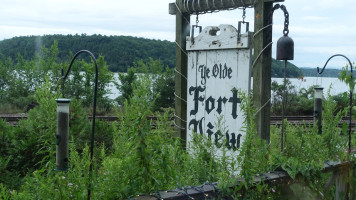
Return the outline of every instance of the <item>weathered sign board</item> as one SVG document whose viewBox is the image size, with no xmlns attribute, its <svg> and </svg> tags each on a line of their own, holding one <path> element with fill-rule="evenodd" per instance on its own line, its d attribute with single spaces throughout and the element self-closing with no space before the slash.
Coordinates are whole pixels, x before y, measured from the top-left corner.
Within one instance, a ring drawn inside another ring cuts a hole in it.
<svg viewBox="0 0 356 200">
<path fill-rule="evenodd" d="M 187 100 L 187 147 L 192 140 L 192 135 L 193 131 L 205 135 L 213 141 L 219 149 L 224 145 L 230 150 L 234 151 L 238 150 L 243 141 L 244 133 L 241 129 L 243 125 L 244 118 L 240 108 L 240 91 L 247 93 L 250 89 L 251 65 L 251 40 L 252 36 L 251 32 L 247 32 L 239 36 L 237 29 L 230 25 L 221 25 L 218 27 L 206 27 L 198 36 L 193 38 L 187 37 L 187 42 L 186 47 L 188 55 Z"/>
</svg>

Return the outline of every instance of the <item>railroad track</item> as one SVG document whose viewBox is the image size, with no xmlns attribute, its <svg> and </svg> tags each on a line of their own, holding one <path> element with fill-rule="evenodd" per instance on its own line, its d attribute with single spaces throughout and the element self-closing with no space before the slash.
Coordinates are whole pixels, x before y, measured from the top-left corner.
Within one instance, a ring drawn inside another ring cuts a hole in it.
<svg viewBox="0 0 356 200">
<path fill-rule="evenodd" d="M 286 116 L 287 121 L 291 124 L 294 125 L 298 126 L 299 125 L 313 125 L 314 123 L 314 121 L 313 116 Z M 271 116 L 270 119 L 270 124 L 273 125 L 277 125 L 279 128 L 282 124 L 282 117 L 280 116 Z M 341 128 L 343 127 L 343 124 L 349 124 L 349 118 L 347 117 L 343 117 L 343 119 L 339 122 L 338 127 Z M 356 122 L 354 119 L 351 124 L 352 131 L 353 129 L 354 131 L 356 126 Z"/>
<path fill-rule="evenodd" d="M 314 123 L 313 116 L 286 116 L 287 121 L 292 124 L 298 125 L 303 124 L 312 124 Z M 20 120 L 27 119 L 27 114 L 23 113 L 18 113 L 20 114 L 0 114 L 0 118 L 4 120 L 13 125 L 16 125 Z M 281 125 L 282 121 L 282 117 L 280 116 L 272 116 L 271 115 L 270 120 L 271 125 Z M 100 120 L 111 121 L 118 121 L 118 117 L 114 116 L 96 116 L 96 119 Z M 341 127 L 344 122 L 348 124 L 348 118 L 344 117 L 340 123 L 339 122 L 339 127 Z M 154 121 L 158 118 L 154 116 L 149 116 L 148 119 L 150 119 Z M 356 122 L 355 119 L 352 123 L 352 127 L 356 127 Z M 91 115 L 87 118 L 92 119 Z"/>
</svg>

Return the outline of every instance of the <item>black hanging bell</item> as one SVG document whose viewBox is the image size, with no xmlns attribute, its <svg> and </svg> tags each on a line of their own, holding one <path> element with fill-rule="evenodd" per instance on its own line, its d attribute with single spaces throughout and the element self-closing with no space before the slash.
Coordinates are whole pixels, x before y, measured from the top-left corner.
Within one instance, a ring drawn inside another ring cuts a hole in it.
<svg viewBox="0 0 356 200">
<path fill-rule="evenodd" d="M 294 41 L 289 36 L 285 34 L 285 35 L 280 38 L 277 42 L 277 52 L 276 59 L 279 60 L 293 60 L 294 58 Z"/>
</svg>

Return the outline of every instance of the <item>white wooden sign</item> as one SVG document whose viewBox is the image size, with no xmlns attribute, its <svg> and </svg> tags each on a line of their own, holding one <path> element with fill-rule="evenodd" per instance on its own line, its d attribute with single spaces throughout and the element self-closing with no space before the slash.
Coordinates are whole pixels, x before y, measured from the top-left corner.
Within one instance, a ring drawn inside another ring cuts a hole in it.
<svg viewBox="0 0 356 200">
<path fill-rule="evenodd" d="M 223 144 L 229 149 L 233 151 L 239 150 L 244 134 L 241 130 L 244 119 L 240 110 L 240 102 L 239 91 L 249 92 L 250 88 L 250 79 L 251 75 L 250 71 L 251 45 L 251 32 L 242 34 L 239 41 L 237 29 L 230 25 L 221 25 L 218 27 L 206 27 L 198 36 L 192 39 L 188 36 L 186 46 L 188 54 L 187 109 L 187 147 L 192 138 L 192 131 L 202 134 L 206 134 L 215 144 L 219 149 Z"/>
</svg>

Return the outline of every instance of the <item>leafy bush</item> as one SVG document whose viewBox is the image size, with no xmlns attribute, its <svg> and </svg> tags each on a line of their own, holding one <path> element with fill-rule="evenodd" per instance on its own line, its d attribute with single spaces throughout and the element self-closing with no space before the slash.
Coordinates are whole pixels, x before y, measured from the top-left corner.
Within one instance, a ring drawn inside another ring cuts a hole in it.
<svg viewBox="0 0 356 200">
<path fill-rule="evenodd" d="M 1 58 L 0 63 L 1 74 L 0 75 L 0 103 L 7 106 L 1 107 L 2 111 L 9 110 L 8 112 L 20 111 L 25 112 L 28 105 L 29 105 L 38 103 L 35 95 L 35 91 L 43 86 L 48 81 L 52 83 L 51 87 L 56 88 L 60 85 L 62 86 L 61 91 L 65 97 L 72 98 L 81 99 L 84 106 L 88 108 L 92 105 L 93 99 L 95 67 L 93 61 L 88 63 L 83 60 L 75 62 L 72 67 L 69 76 L 64 84 L 58 80 L 62 75 L 61 71 L 67 69 L 67 63 L 58 63 L 58 44 L 55 40 L 53 44 L 49 49 L 42 46 L 41 52 L 29 61 L 25 61 L 20 54 L 15 65 L 10 59 Z M 97 99 L 101 102 L 100 107 L 105 111 L 112 109 L 112 103 L 107 95 L 109 92 L 107 88 L 112 81 L 113 77 L 113 73 L 109 71 L 103 56 L 99 56 L 97 60 L 98 68 L 98 88 Z"/>
<path fill-rule="evenodd" d="M 122 94 L 116 99 L 119 105 L 123 105 L 126 99 L 130 104 L 130 99 L 132 95 L 133 89 L 133 85 L 138 78 L 138 76 L 148 75 L 152 80 L 152 86 L 151 90 L 152 96 L 156 98 L 152 107 L 152 111 L 161 111 L 165 108 L 170 108 L 174 106 L 174 93 L 175 83 L 174 74 L 174 70 L 164 66 L 159 60 L 154 60 L 151 58 L 146 63 L 141 60 L 137 62 L 135 62 L 133 67 L 129 68 L 126 74 L 122 73 L 119 73 L 119 79 L 121 84 L 115 83 L 117 88 Z"/>
<path fill-rule="evenodd" d="M 307 89 L 303 88 L 297 92 L 295 88 L 287 78 L 286 87 L 285 89 L 283 84 L 279 84 L 275 81 L 272 82 L 271 87 L 272 95 L 272 99 L 271 114 L 273 115 L 280 116 L 282 112 L 283 98 L 284 89 L 286 90 L 286 94 L 285 105 L 294 105 L 292 106 L 286 106 L 285 115 L 293 116 L 294 115 L 313 115 L 313 109 L 314 102 L 313 98 L 314 94 L 313 88 L 317 85 L 312 86 Z"/>
<path fill-rule="evenodd" d="M 318 135 L 316 126 L 306 125 L 297 127 L 286 123 L 283 152 L 281 149 L 281 129 L 276 126 L 271 127 L 271 141 L 269 145 L 258 137 L 254 121 L 255 110 L 252 105 L 250 97 L 240 94 L 242 100 L 241 104 L 245 121 L 242 130 L 246 133 L 241 148 L 232 156 L 227 156 L 227 149 L 223 146 L 221 155 L 216 154 L 217 147 L 209 138 L 196 134 L 189 147 L 191 152 L 185 151 L 171 124 L 172 110 L 168 109 L 156 113 L 152 111 L 159 95 L 154 95 L 152 91 L 152 80 L 149 75 L 139 76 L 132 86 L 132 94 L 129 101 L 125 101 L 123 111 L 117 113 L 121 123 L 97 122 L 95 154 L 91 162 L 88 145 L 91 127 L 81 100 L 73 100 L 70 105 L 70 134 L 73 141 L 70 145 L 69 165 L 70 169 L 66 172 L 55 172 L 54 146 L 56 127 L 56 98 L 60 97 L 59 93 L 52 92 L 48 79 L 36 91 L 34 95 L 39 106 L 29 112 L 29 119 L 21 121 L 18 127 L 9 126 L 4 121 L 0 121 L 0 142 L 1 146 L 0 165 L 0 199 L 86 199 L 90 188 L 92 199 L 124 199 L 142 193 L 148 194 L 153 191 L 164 190 L 191 185 L 199 185 L 205 182 L 219 182 L 220 198 L 247 199 L 315 199 L 335 196 L 322 188 L 331 174 L 322 174 L 321 170 L 326 160 L 336 160 L 347 161 L 351 159 L 347 152 L 347 139 L 338 133 L 342 132 L 346 135 L 346 129 L 335 127 L 347 112 L 343 110 L 334 115 L 336 105 L 330 96 L 324 102 L 324 110 L 323 135 Z M 285 170 L 293 179 L 290 185 L 272 186 L 254 183 L 255 175 L 272 170 Z M 159 119 L 154 122 L 147 118 L 154 113 Z M 224 131 L 223 121 L 219 120 L 216 127 Z M 237 177 L 242 177 L 244 181 L 239 182 Z M 88 171 L 92 163 L 93 171 Z M 356 141 L 353 135 L 353 147 Z"/>
</svg>

